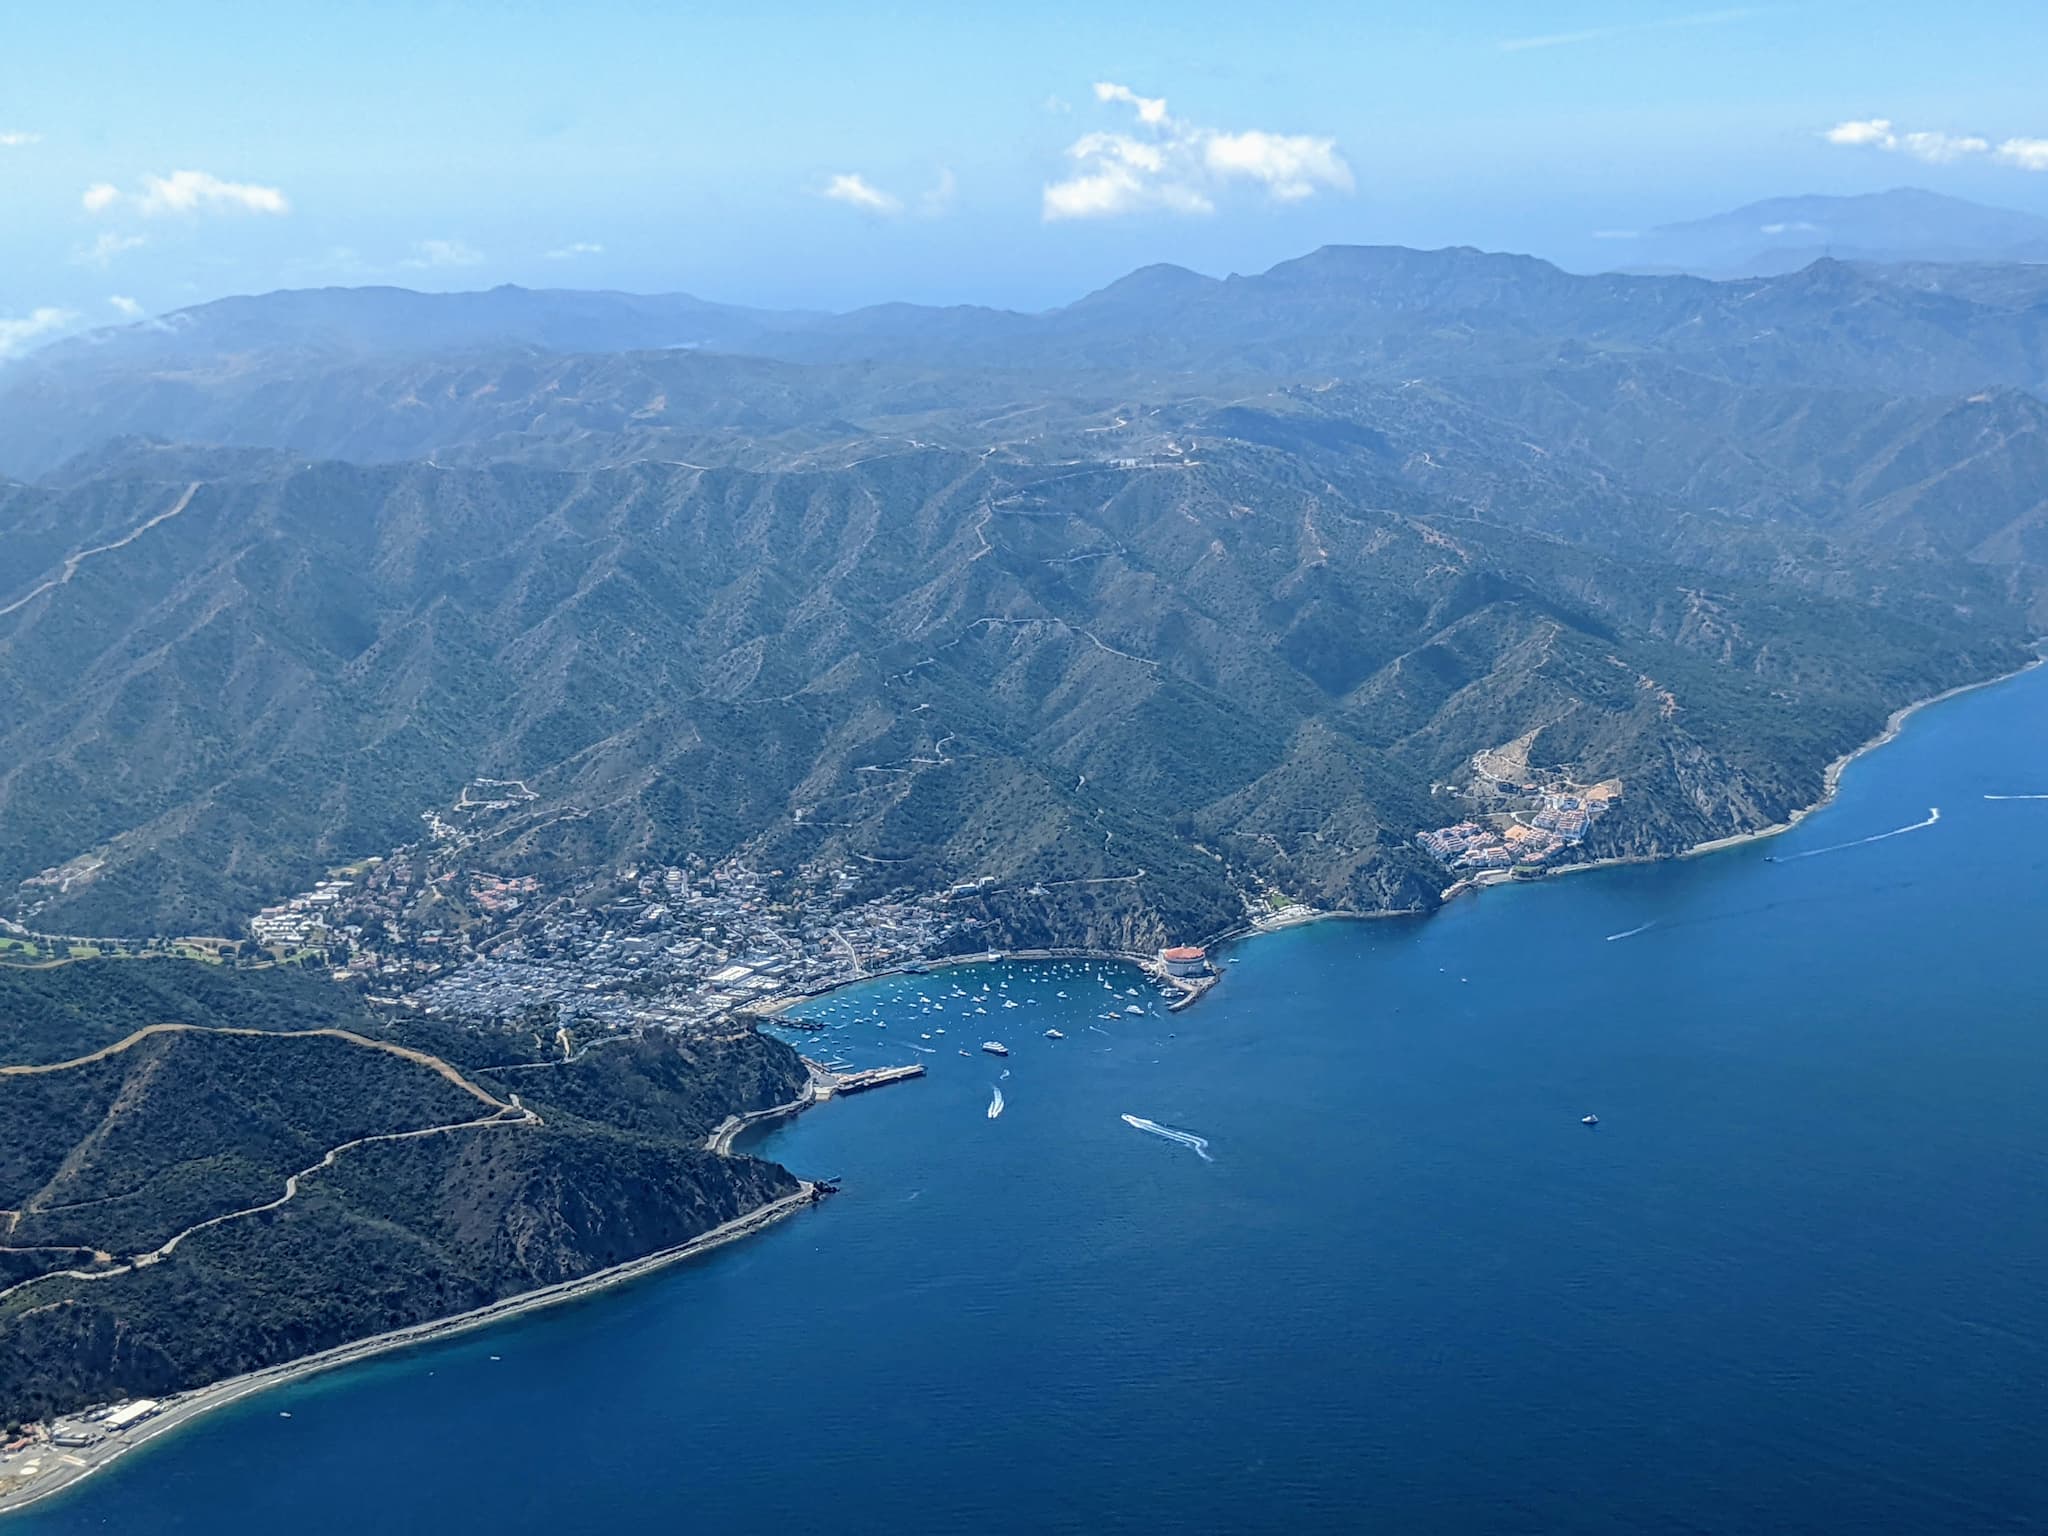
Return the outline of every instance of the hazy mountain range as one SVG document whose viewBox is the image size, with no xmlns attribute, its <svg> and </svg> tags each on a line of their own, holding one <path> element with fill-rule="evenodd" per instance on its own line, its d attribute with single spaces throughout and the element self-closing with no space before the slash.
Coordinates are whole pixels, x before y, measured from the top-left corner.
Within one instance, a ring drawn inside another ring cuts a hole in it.
<svg viewBox="0 0 2048 1536">
<path fill-rule="evenodd" d="M 749 849 L 781 864 L 851 853 L 898 883 L 1103 881 L 988 904 L 999 934 L 1143 942 L 1226 927 L 1259 888 L 1352 908 L 1429 905 L 1446 877 L 1412 845 L 1471 752 L 1537 731 L 1537 757 L 1626 781 L 1625 808 L 1599 822 L 1593 852 L 1660 851 L 1769 821 L 1816 795 L 1822 766 L 1908 699 L 2013 665 L 2048 611 L 2048 268 L 1814 263 L 1776 277 L 1574 276 L 1537 260 L 1461 249 L 1329 248 L 1245 278 L 1150 267 L 1051 313 L 890 305 L 839 316 L 759 313 L 670 294 L 329 290 L 229 300 L 47 348 L 0 378 L 0 551 L 0 885 L 67 868 L 17 899 L 71 931 L 223 927 L 335 861 L 399 842 L 471 775 L 519 776 L 572 818 L 502 849 L 507 863 Z"/>
<path fill-rule="evenodd" d="M 1661 226 L 1638 234 L 1619 232 L 1614 241 L 1623 268 L 1686 272 L 1713 277 L 1744 277 L 1787 273 L 1821 258 L 1889 264 L 1916 262 L 1994 264 L 2048 262 L 2048 218 L 1911 188 L 1851 196 L 1810 195 L 1769 199 L 1708 218 Z"/>
</svg>

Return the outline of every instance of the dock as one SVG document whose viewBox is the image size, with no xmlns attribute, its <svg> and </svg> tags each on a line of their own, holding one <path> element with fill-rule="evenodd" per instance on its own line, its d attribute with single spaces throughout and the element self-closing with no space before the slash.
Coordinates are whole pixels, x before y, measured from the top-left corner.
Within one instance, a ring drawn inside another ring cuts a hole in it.
<svg viewBox="0 0 2048 1536">
<path fill-rule="evenodd" d="M 824 1093 L 843 1095 L 856 1093 L 898 1082 L 925 1076 L 925 1066 L 919 1062 L 844 1073 L 825 1073 L 830 1082 Z"/>
<path fill-rule="evenodd" d="M 836 1095 L 850 1094 L 926 1075 L 923 1064 L 888 1066 L 845 1073 L 836 1072 L 809 1058 L 800 1058 L 809 1073 L 801 1093 L 793 1101 L 746 1113 L 729 1116 L 706 1137 L 705 1149 L 721 1156 L 731 1156 L 735 1140 L 746 1128 L 766 1121 L 790 1116 Z"/>
</svg>

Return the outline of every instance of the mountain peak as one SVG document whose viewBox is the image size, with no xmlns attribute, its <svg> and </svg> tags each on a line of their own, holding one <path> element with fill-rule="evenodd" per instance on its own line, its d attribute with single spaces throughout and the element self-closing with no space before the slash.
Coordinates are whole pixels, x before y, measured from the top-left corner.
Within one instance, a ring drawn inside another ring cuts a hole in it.
<svg viewBox="0 0 2048 1536">
<path fill-rule="evenodd" d="M 1176 264 L 1162 262 L 1143 266 L 1065 306 L 1071 310 L 1132 303 L 1168 302 L 1194 296 L 1217 286 L 1217 280 Z"/>
</svg>

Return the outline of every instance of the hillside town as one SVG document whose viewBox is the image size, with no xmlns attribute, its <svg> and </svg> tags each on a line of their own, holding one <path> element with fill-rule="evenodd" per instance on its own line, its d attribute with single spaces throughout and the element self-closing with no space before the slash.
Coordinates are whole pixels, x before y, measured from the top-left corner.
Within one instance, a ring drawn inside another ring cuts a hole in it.
<svg viewBox="0 0 2048 1536">
<path fill-rule="evenodd" d="M 1623 795 L 1619 779 L 1582 785 L 1560 769 L 1535 769 L 1526 762 L 1530 736 L 1508 746 L 1473 755 L 1471 784 L 1453 791 L 1464 803 L 1468 816 L 1452 824 L 1419 833 L 1415 841 L 1425 852 L 1451 870 L 1466 873 L 1537 871 L 1560 861 L 1583 841 L 1590 826 Z"/>
<path fill-rule="evenodd" d="M 856 902 L 849 899 L 859 877 L 852 867 L 760 872 L 735 859 L 708 866 L 629 867 L 569 883 L 476 870 L 461 858 L 416 845 L 337 873 L 251 921 L 257 941 L 281 955 L 323 953 L 337 981 L 359 981 L 374 1002 L 472 1018 L 532 1018 L 536 1009 L 577 1028 L 700 1027 L 736 1010 L 765 1011 L 776 1002 L 935 955 L 972 923 L 949 910 L 947 897 L 901 895 Z"/>
</svg>

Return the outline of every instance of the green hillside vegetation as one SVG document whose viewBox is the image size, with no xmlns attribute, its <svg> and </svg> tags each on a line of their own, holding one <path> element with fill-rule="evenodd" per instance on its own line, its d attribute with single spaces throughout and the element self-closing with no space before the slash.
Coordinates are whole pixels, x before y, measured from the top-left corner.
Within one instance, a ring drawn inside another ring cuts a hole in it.
<svg viewBox="0 0 2048 1536">
<path fill-rule="evenodd" d="M 183 513 L 4 618 L 0 878 L 19 883 L 88 852 L 103 862 L 88 879 L 18 887 L 38 927 L 101 932 L 220 931 L 339 860 L 396 845 L 475 774 L 521 778 L 543 796 L 502 838 L 503 859 L 584 868 L 619 856 L 754 853 L 770 865 L 851 853 L 889 884 L 929 888 L 980 875 L 1066 894 L 991 911 L 1005 936 L 1138 943 L 1231 925 L 1248 882 L 1274 881 L 1323 906 L 1425 906 L 1442 881 L 1408 844 L 1429 813 L 1427 788 L 1480 748 L 1547 724 L 1545 749 L 1645 789 L 1628 807 L 1643 847 L 1724 835 L 1811 798 L 1821 766 L 1910 698 L 2015 664 L 2020 615 L 1963 561 L 1903 568 L 1882 592 L 1813 593 L 1802 582 L 1563 545 L 1469 516 L 1398 485 L 1340 487 L 1272 449 L 1217 440 L 1151 468 L 909 449 L 847 469 L 761 472 L 644 464 L 597 472 L 279 464 L 202 484 Z M 1661 717 L 1643 676 L 1678 695 L 1679 713 Z M 97 480 L 48 498 L 92 501 Z"/>
<path fill-rule="evenodd" d="M 46 350 L 0 377 L 0 461 L 45 477 L 0 492 L 0 895 L 39 932 L 228 932 L 335 863 L 397 846 L 475 775 L 521 778 L 541 797 L 497 826 L 486 860 L 573 873 L 620 859 L 855 860 L 877 888 L 932 889 L 987 876 L 989 939 L 1138 945 L 1229 928 L 1269 885 L 1329 908 L 1427 907 L 1445 881 L 1411 844 L 1473 752 L 1536 730 L 1538 757 L 1628 785 L 1591 852 L 1663 852 L 1777 819 L 1817 794 L 1822 767 L 1910 699 L 2015 666 L 2048 616 L 2048 329 L 2026 268 L 1863 267 L 1829 260 L 1757 280 L 1571 275 L 1522 256 L 1335 247 L 1229 282 L 1153 267 L 1043 315 L 891 305 L 839 316 L 750 312 L 671 295 L 336 290 L 232 300 Z"/>
<path fill-rule="evenodd" d="M 180 961 L 88 962 L 9 976 L 1 1017 L 30 1021 L 12 1034 L 40 1058 L 29 1072 L 10 1054 L 0 1075 L 0 1418 L 15 1421 L 124 1395 L 175 1390 L 556 1282 L 672 1246 L 797 1187 L 781 1168 L 704 1152 L 704 1137 L 726 1114 L 794 1099 L 805 1078 L 793 1052 L 756 1034 L 687 1042 L 664 1037 L 607 1044 L 574 1064 L 492 1075 L 512 1052 L 499 1032 L 428 1023 L 416 1032 L 371 1024 L 355 1037 L 289 1032 L 339 1007 L 343 994 L 317 980 L 280 973 L 218 972 Z M 178 1003 L 187 1031 L 159 1031 L 79 1066 L 52 1065 L 67 1020 L 85 1020 L 68 1048 L 96 1050 L 128 1020 Z M 346 1147 L 285 1200 L 286 1179 Z M 514 1091 L 539 1114 L 535 1124 L 509 1105 Z"/>
<path fill-rule="evenodd" d="M 532 874 L 542 934 L 594 891 L 664 889 L 627 869 L 791 871 L 847 900 L 943 894 L 950 943 L 1140 948 L 1227 932 L 1285 898 L 1321 909 L 1426 911 L 1452 879 L 1415 834 L 1462 817 L 1474 753 L 1525 743 L 1530 769 L 1625 786 L 1574 856 L 1658 855 L 1776 821 L 1820 796 L 1825 768 L 1908 702 L 2019 666 L 2048 618 L 2048 292 L 2035 268 L 1812 264 L 1761 279 L 1571 275 L 1523 256 L 1351 247 L 1226 280 L 1155 266 L 1045 314 L 891 304 L 844 315 L 768 314 L 671 295 L 330 290 L 235 299 L 56 344 L 0 372 L 0 507 L 0 914 L 19 924 L 0 951 L 0 1421 L 193 1385 L 546 1285 L 677 1244 L 800 1186 L 780 1167 L 704 1150 L 725 1116 L 790 1101 L 807 1079 L 796 1054 L 746 1028 L 592 1041 L 563 1063 L 543 1029 L 403 1010 L 395 1023 L 314 972 L 145 957 L 169 933 L 248 938 L 251 914 L 346 864 L 412 844 L 474 779 L 521 780 L 521 799 L 462 824 L 464 871 Z M 406 976 L 440 969 L 425 928 L 466 923 L 460 886 L 407 908 Z"/>
</svg>

